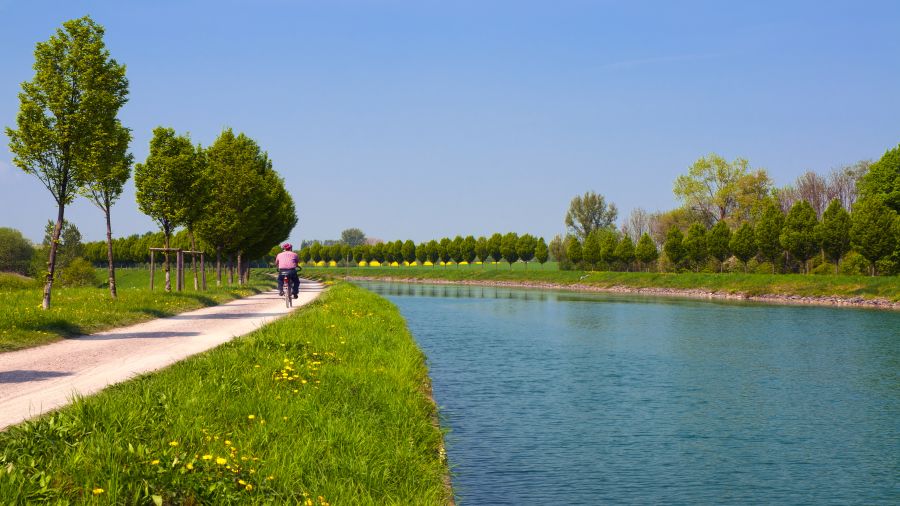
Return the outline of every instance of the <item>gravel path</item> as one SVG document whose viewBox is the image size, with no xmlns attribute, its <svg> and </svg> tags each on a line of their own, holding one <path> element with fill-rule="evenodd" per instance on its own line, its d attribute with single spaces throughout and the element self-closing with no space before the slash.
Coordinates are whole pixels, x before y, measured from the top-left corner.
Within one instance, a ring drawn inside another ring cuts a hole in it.
<svg viewBox="0 0 900 506">
<path fill-rule="evenodd" d="M 9 426 L 68 404 L 74 395 L 86 396 L 97 392 L 108 386 L 141 374 L 160 369 L 189 356 L 205 351 L 237 337 L 248 333 L 289 312 L 277 291 L 273 290 L 256 295 L 170 317 L 62 341 L 39 347 L 0 354 L 0 430 Z M 300 297 L 294 301 L 294 308 L 315 300 L 324 287 L 320 284 L 302 279 Z"/>
</svg>

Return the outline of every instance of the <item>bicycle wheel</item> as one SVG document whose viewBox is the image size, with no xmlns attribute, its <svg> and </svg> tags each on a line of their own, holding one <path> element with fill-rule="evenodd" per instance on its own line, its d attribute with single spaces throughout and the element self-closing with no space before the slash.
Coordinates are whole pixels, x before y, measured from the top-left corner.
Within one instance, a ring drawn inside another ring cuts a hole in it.
<svg viewBox="0 0 900 506">
<path fill-rule="evenodd" d="M 291 281 L 290 277 L 286 277 L 283 284 L 286 307 L 291 309 L 292 305 L 292 290 Z"/>
</svg>

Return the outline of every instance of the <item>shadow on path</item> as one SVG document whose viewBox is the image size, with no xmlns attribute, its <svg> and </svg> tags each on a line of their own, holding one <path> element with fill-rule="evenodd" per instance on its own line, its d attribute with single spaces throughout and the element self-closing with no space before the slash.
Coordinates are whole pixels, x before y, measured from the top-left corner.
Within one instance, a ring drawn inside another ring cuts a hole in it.
<svg viewBox="0 0 900 506">
<path fill-rule="evenodd" d="M 41 381 L 52 378 L 67 376 L 71 376 L 74 373 L 68 372 L 51 371 L 29 370 L 12 370 L 10 371 L 0 371 L 0 383 L 23 383 L 35 381 Z"/>
<path fill-rule="evenodd" d="M 80 336 L 75 339 L 81 340 L 107 340 L 120 339 L 143 338 L 159 338 L 186 337 L 200 335 L 200 332 L 186 331 L 151 331 L 149 332 L 130 332 Z"/>
</svg>

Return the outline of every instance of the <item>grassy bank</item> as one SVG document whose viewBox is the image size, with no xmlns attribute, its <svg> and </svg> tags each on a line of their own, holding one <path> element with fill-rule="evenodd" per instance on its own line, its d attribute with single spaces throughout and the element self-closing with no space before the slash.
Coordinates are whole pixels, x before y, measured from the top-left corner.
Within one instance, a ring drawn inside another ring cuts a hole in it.
<svg viewBox="0 0 900 506">
<path fill-rule="evenodd" d="M 783 275 L 726 273 L 721 274 L 705 273 L 648 273 L 564 271 L 531 265 L 528 270 L 520 269 L 483 269 L 478 266 L 363 268 L 304 268 L 305 275 L 325 277 L 364 276 L 383 278 L 403 278 L 407 279 L 487 282 L 511 282 L 560 285 L 564 286 L 583 285 L 601 288 L 625 287 L 638 289 L 653 288 L 679 290 L 702 290 L 735 294 L 740 293 L 753 296 L 762 295 L 777 295 L 814 297 L 877 298 L 900 302 L 900 280 L 897 276 L 885 277 L 812 275 L 787 274 Z"/>
<path fill-rule="evenodd" d="M 272 278 L 254 270 L 249 286 L 215 287 L 215 280 L 208 278 L 209 290 L 196 292 L 191 288 L 183 292 L 164 293 L 162 276 L 157 273 L 155 291 L 149 291 L 149 271 L 142 269 L 119 269 L 117 273 L 118 300 L 111 300 L 107 285 L 73 288 L 54 285 L 50 310 L 44 311 L 41 307 L 43 285 L 37 281 L 10 274 L 0 274 L 0 352 L 26 348 L 52 342 L 66 337 L 94 332 L 154 318 L 163 317 L 249 295 L 274 286 Z M 186 284 L 192 287 L 192 279 L 187 275 Z"/>
<path fill-rule="evenodd" d="M 345 283 L 331 287 L 314 304 L 246 336 L 162 371 L 120 385 L 57 412 L 0 433 L 0 503 L 45 502 L 175 504 L 269 503 L 283 504 L 443 504 L 450 495 L 441 481 L 447 469 L 443 462 L 440 430 L 433 425 L 434 407 L 429 399 L 425 363 L 397 309 L 385 299 Z"/>
</svg>

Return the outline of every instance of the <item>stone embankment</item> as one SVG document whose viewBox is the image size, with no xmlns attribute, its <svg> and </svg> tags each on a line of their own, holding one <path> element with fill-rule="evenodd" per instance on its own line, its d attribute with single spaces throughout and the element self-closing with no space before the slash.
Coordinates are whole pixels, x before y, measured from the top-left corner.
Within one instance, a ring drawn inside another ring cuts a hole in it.
<svg viewBox="0 0 900 506">
<path fill-rule="evenodd" d="M 812 305 L 867 308 L 893 310 L 900 310 L 900 302 L 895 302 L 885 299 L 869 299 L 860 297 L 814 296 L 787 295 L 775 294 L 750 295 L 738 292 L 724 292 L 699 289 L 684 289 L 657 287 L 632 287 L 620 285 L 606 287 L 582 283 L 568 284 L 522 281 L 456 280 L 426 279 L 395 277 L 345 276 L 345 280 L 378 281 L 430 284 L 465 285 L 517 288 L 564 290 L 587 292 L 633 294 L 652 296 L 681 297 L 700 299 L 715 299 L 749 301 L 778 304 Z"/>
</svg>

